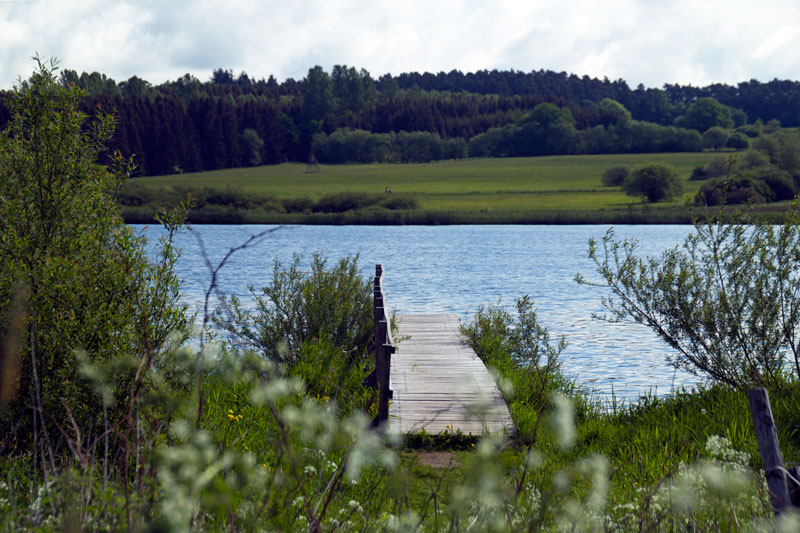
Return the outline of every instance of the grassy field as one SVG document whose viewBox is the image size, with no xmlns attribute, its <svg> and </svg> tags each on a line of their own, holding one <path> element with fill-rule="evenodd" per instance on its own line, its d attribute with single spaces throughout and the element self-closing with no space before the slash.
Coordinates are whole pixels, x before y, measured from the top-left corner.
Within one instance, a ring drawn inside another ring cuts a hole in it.
<svg viewBox="0 0 800 533">
<path fill-rule="evenodd" d="M 697 153 L 625 154 L 534 157 L 529 158 L 470 159 L 423 164 L 389 164 L 321 165 L 319 173 L 307 173 L 305 164 L 296 163 L 134 179 L 135 186 L 158 189 L 175 187 L 223 189 L 230 186 L 247 194 L 268 194 L 279 200 L 304 197 L 313 203 L 323 196 L 342 192 L 384 194 L 387 187 L 395 194 L 411 198 L 419 208 L 398 213 L 375 208 L 361 212 L 327 214 L 240 211 L 238 218 L 227 222 L 361 223 L 493 223 L 580 222 L 688 222 L 685 206 L 703 182 L 687 181 L 693 167 L 709 162 L 720 153 Z M 684 196 L 673 201 L 644 206 L 639 199 L 626 196 L 616 187 L 603 187 L 600 177 L 606 168 L 617 165 L 633 166 L 650 162 L 663 162 L 673 166 L 686 182 Z M 131 210 L 126 210 L 126 218 L 131 219 Z"/>
</svg>

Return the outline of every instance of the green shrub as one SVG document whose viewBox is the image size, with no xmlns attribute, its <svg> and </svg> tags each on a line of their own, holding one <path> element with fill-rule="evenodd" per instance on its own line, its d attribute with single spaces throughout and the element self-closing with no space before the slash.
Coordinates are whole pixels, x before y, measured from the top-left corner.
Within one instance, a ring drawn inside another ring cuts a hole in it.
<svg viewBox="0 0 800 533">
<path fill-rule="evenodd" d="M 739 158 L 740 168 L 744 170 L 752 169 L 770 165 L 770 161 L 768 155 L 759 150 L 753 149 L 749 149 Z"/>
<path fill-rule="evenodd" d="M 771 193 L 767 201 L 777 201 L 792 200 L 796 195 L 798 191 L 797 186 L 790 176 L 785 172 L 776 169 L 770 172 L 761 173 L 760 177 L 769 188 Z"/>
<path fill-rule="evenodd" d="M 322 196 L 313 207 L 313 212 L 334 213 L 341 213 L 374 205 L 380 202 L 383 197 L 382 195 L 351 192 L 344 192 Z"/>
<path fill-rule="evenodd" d="M 757 124 L 746 124 L 736 128 L 736 133 L 741 133 L 745 135 L 750 138 L 755 138 L 759 136 L 761 132 L 761 127 Z"/>
<path fill-rule="evenodd" d="M 717 156 L 706 164 L 694 168 L 689 180 L 704 180 L 717 177 L 727 176 L 733 174 L 736 170 L 738 161 L 732 157 Z"/>
<path fill-rule="evenodd" d="M 109 168 L 94 164 L 113 132 L 114 118 L 101 112 L 89 122 L 81 112 L 82 92 L 57 83 L 53 70 L 37 59 L 38 70 L 17 88 L 9 101 L 11 121 L 0 137 L 0 326 L 9 349 L 4 378 L 0 431 L 9 443 L 23 446 L 34 441 L 33 454 L 57 454 L 75 425 L 94 437 L 102 432 L 103 417 L 119 422 L 118 432 L 127 432 L 136 421 L 123 397 L 149 379 L 146 370 L 158 364 L 162 347 L 171 331 L 186 326 L 185 307 L 178 303 L 179 285 L 173 267 L 178 252 L 172 247 L 172 236 L 180 227 L 179 217 L 168 217 L 169 230 L 154 264 L 149 261 L 143 240 L 122 222 L 110 192 L 119 188 L 132 166 L 118 155 Z M 106 365 L 112 392 L 117 393 L 118 405 L 99 402 L 81 370 L 83 364 Z"/>
<path fill-rule="evenodd" d="M 614 166 L 606 169 L 602 174 L 601 181 L 604 186 L 620 186 L 630 174 L 629 168 L 625 166 Z"/>
<path fill-rule="evenodd" d="M 735 149 L 737 151 L 744 150 L 748 148 L 750 143 L 746 134 L 737 132 L 730 136 L 727 140 L 725 144 L 726 147 Z"/>
<path fill-rule="evenodd" d="M 671 167 L 662 163 L 652 163 L 635 167 L 628 178 L 622 184 L 622 191 L 631 196 L 641 196 L 651 203 L 670 199 L 679 195 L 683 189 L 683 185 L 675 170 Z"/>
<path fill-rule="evenodd" d="M 418 201 L 412 197 L 404 195 L 395 195 L 393 194 L 386 199 L 380 202 L 379 206 L 392 210 L 403 210 L 418 209 L 419 205 Z"/>
<path fill-rule="evenodd" d="M 706 176 L 711 178 L 724 176 L 734 173 L 736 166 L 735 160 L 732 155 L 731 158 L 720 156 L 714 158 L 704 166 L 704 172 Z"/>
<path fill-rule="evenodd" d="M 555 344 L 551 344 L 549 331 L 539 324 L 533 303 L 526 295 L 515 301 L 516 312 L 514 316 L 502 307 L 495 305 L 480 308 L 471 322 L 462 327 L 462 333 L 468 343 L 488 367 L 494 370 L 507 385 L 501 385 L 519 435 L 526 441 L 534 441 L 541 414 L 554 391 L 576 392 L 572 383 L 565 378 L 561 371 L 559 356 L 567 344 L 563 335 Z"/>
<path fill-rule="evenodd" d="M 312 259 L 309 272 L 300 271 L 300 258 L 296 256 L 285 270 L 280 262 L 275 263 L 271 283 L 259 289 L 251 285 L 249 289 L 255 305 L 251 308 L 233 294 L 225 300 L 231 315 L 218 311 L 214 318 L 216 325 L 232 333 L 246 345 L 255 349 L 268 359 L 287 364 L 289 368 L 298 363 L 302 345 L 315 339 L 327 342 L 345 352 L 349 361 L 362 360 L 373 334 L 372 283 L 359 274 L 357 257 L 343 258 L 330 267 L 318 253 Z"/>
<path fill-rule="evenodd" d="M 762 180 L 755 179 L 751 177 L 739 175 L 733 178 L 717 178 L 704 183 L 698 191 L 695 197 L 695 204 L 707 206 L 724 205 L 737 205 L 751 203 L 762 203 L 771 198 L 773 193 L 769 186 Z"/>
<path fill-rule="evenodd" d="M 243 210 L 262 209 L 270 211 L 285 212 L 283 205 L 272 195 L 259 193 L 246 192 L 242 189 L 228 186 L 224 188 L 182 186 L 173 186 L 174 192 L 171 196 L 171 200 L 191 198 L 192 207 L 201 208 L 208 206 L 217 206 L 235 210 Z"/>
<path fill-rule="evenodd" d="M 200 207 L 193 208 L 191 212 L 191 219 L 194 223 L 217 224 L 240 224 L 244 223 L 246 210 L 233 208 L 227 206 L 210 204 L 207 204 Z"/>
<path fill-rule="evenodd" d="M 714 126 L 705 131 L 702 136 L 702 144 L 703 148 L 707 148 L 715 151 L 720 149 L 725 145 L 729 138 L 729 131 L 719 126 Z"/>
<path fill-rule="evenodd" d="M 707 179 L 711 177 L 707 175 L 705 169 L 703 165 L 696 165 L 693 169 L 691 174 L 689 178 L 690 181 L 699 181 Z"/>
<path fill-rule="evenodd" d="M 282 205 L 287 213 L 306 213 L 311 211 L 314 205 L 314 201 L 307 197 L 295 197 L 291 198 L 286 198 L 281 200 Z"/>
</svg>

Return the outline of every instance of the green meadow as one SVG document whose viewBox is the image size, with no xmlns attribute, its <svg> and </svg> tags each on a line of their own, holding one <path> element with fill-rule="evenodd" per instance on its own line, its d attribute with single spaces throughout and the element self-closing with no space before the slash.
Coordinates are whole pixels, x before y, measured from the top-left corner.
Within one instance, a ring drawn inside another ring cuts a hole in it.
<svg viewBox="0 0 800 533">
<path fill-rule="evenodd" d="M 455 160 L 423 164 L 366 164 L 320 165 L 320 172 L 308 172 L 308 165 L 295 163 L 132 179 L 129 188 L 168 191 L 174 195 L 174 188 L 184 193 L 203 188 L 217 190 L 232 189 L 246 196 L 258 195 L 272 199 L 276 205 L 291 199 L 302 199 L 311 204 L 328 195 L 346 193 L 385 195 L 388 187 L 393 196 L 412 199 L 413 209 L 382 209 L 371 207 L 341 213 L 291 212 L 282 208 L 239 207 L 233 216 L 226 218 L 224 210 L 218 208 L 211 219 L 201 219 L 194 222 L 409 223 L 655 222 L 688 222 L 685 206 L 703 182 L 687 180 L 693 168 L 720 156 L 719 152 L 684 153 L 587 155 Z M 606 168 L 617 165 L 633 166 L 653 162 L 663 162 L 674 167 L 686 181 L 684 197 L 671 202 L 644 205 L 640 199 L 627 196 L 617 187 L 604 187 L 600 178 Z M 153 216 L 156 207 L 141 201 L 137 207 L 122 207 L 127 220 L 136 221 Z M 169 196 L 165 191 L 157 197 Z"/>
</svg>

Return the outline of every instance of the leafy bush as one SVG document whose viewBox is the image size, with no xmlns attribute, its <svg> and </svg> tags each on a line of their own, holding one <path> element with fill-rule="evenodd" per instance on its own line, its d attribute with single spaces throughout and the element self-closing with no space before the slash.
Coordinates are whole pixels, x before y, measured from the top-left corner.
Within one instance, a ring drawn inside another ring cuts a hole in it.
<svg viewBox="0 0 800 533">
<path fill-rule="evenodd" d="M 720 156 L 713 158 L 708 164 L 696 166 L 693 170 L 689 180 L 704 180 L 712 178 L 731 175 L 735 172 L 737 165 L 737 160 Z"/>
<path fill-rule="evenodd" d="M 560 367 L 559 355 L 567 345 L 565 337 L 561 337 L 556 344 L 551 344 L 549 331 L 539 324 L 533 303 L 527 295 L 515 301 L 516 317 L 501 307 L 493 305 L 479 309 L 470 323 L 462 327 L 462 332 L 468 343 L 489 368 L 493 369 L 505 380 L 509 380 L 504 393 L 519 435 L 530 443 L 536 440 L 536 432 L 543 409 L 554 391 L 573 391 L 572 385 L 563 377 Z"/>
<path fill-rule="evenodd" d="M 155 210 L 174 208 L 182 203 L 186 203 L 191 205 L 193 217 L 201 212 L 201 218 L 210 216 L 214 213 L 232 213 L 237 211 L 258 210 L 281 213 L 288 211 L 283 204 L 270 194 L 247 192 L 239 188 L 227 186 L 223 188 L 203 187 L 184 185 L 156 189 L 144 186 L 139 181 L 131 181 L 119 190 L 116 195 L 117 201 L 120 206 L 132 207 L 149 207 Z"/>
<path fill-rule="evenodd" d="M 261 209 L 279 212 L 285 211 L 282 205 L 277 201 L 273 195 L 246 192 L 241 189 L 228 186 L 223 189 L 206 187 L 176 186 L 172 188 L 179 197 L 191 197 L 193 206 L 199 209 L 208 206 L 216 206 L 240 210 Z"/>
<path fill-rule="evenodd" d="M 377 204 L 383 199 L 383 195 L 352 192 L 343 192 L 322 196 L 313 207 L 313 212 L 336 213 L 342 213 L 351 210 L 359 209 Z"/>
<path fill-rule="evenodd" d="M 279 262 L 275 263 L 271 284 L 258 289 L 251 285 L 249 289 L 255 305 L 251 308 L 234 295 L 224 300 L 230 315 L 220 311 L 213 317 L 217 325 L 233 334 L 246 345 L 257 350 L 266 358 L 293 366 L 298 363 L 303 344 L 315 339 L 327 342 L 346 352 L 350 362 L 363 359 L 373 333 L 372 284 L 359 274 L 357 257 L 344 257 L 331 267 L 318 253 L 312 259 L 309 272 L 300 271 L 300 258 L 296 256 L 286 270 Z"/>
<path fill-rule="evenodd" d="M 760 121 L 756 124 L 745 124 L 740 126 L 736 128 L 736 133 L 741 133 L 750 138 L 755 138 L 759 136 L 761 132 Z"/>
<path fill-rule="evenodd" d="M 287 213 L 306 213 L 311 211 L 314 205 L 314 201 L 307 197 L 295 197 L 291 198 L 282 199 L 281 202 L 284 208 Z"/>
<path fill-rule="evenodd" d="M 47 66 L 37 59 L 38 67 L 31 78 L 16 88 L 9 102 L 12 117 L 7 130 L 0 135 L 0 320 L 8 352 L 3 375 L 0 426 L 6 445 L 34 444 L 33 455 L 57 454 L 53 447 L 64 446 L 68 425 L 83 427 L 84 434 L 99 435 L 103 418 L 119 422 L 118 432 L 130 431 L 132 420 L 123 395 L 145 384 L 147 370 L 158 364 L 169 333 L 186 325 L 185 308 L 178 303 L 179 284 L 172 268 L 177 257 L 171 238 L 180 226 L 180 217 L 165 217 L 169 229 L 154 263 L 149 261 L 143 240 L 121 222 L 111 192 L 119 188 L 133 164 L 117 156 L 108 168 L 95 164 L 113 132 L 114 118 L 101 112 L 89 123 L 79 109 L 83 93 L 56 83 L 53 66 Z M 119 407 L 97 402 L 81 370 L 83 364 L 106 365 L 112 392 L 118 393 Z"/>
<path fill-rule="evenodd" d="M 379 203 L 380 206 L 391 210 L 401 210 L 418 209 L 419 205 L 418 201 L 412 197 L 404 195 L 392 195 Z"/>
<path fill-rule="evenodd" d="M 737 151 L 744 150 L 748 148 L 750 143 L 747 136 L 743 133 L 737 132 L 730 136 L 727 140 L 725 144 L 726 147 L 735 149 Z"/>
<path fill-rule="evenodd" d="M 630 174 L 630 169 L 625 166 L 613 166 L 606 169 L 602 174 L 601 181 L 605 186 L 620 186 Z"/>
<path fill-rule="evenodd" d="M 662 163 L 652 163 L 635 167 L 628 178 L 622 184 L 622 191 L 631 196 L 641 196 L 651 203 L 670 199 L 679 195 L 683 189 L 683 185 L 675 170 L 671 167 Z"/>
<path fill-rule="evenodd" d="M 690 181 L 697 181 L 704 180 L 710 178 L 710 176 L 707 176 L 703 165 L 696 165 L 693 169 L 691 174 L 689 178 Z"/>
<path fill-rule="evenodd" d="M 753 149 L 748 149 L 739 159 L 739 164 L 741 169 L 746 170 L 762 167 L 770 165 L 769 157 L 764 152 Z"/>
<path fill-rule="evenodd" d="M 706 176 L 712 178 L 726 176 L 736 171 L 736 161 L 733 157 L 729 158 L 720 156 L 714 158 L 704 166 L 704 172 Z"/>
<path fill-rule="evenodd" d="M 157 200 L 163 193 L 152 188 L 143 186 L 139 183 L 129 182 L 116 193 L 116 199 L 119 205 L 139 207 L 149 204 Z"/>
<path fill-rule="evenodd" d="M 759 176 L 769 188 L 771 193 L 768 201 L 777 201 L 792 200 L 796 195 L 798 191 L 796 184 L 787 173 L 776 169 L 775 171 L 763 173 Z"/>
<path fill-rule="evenodd" d="M 738 176 L 733 178 L 719 178 L 708 181 L 702 185 L 695 197 L 695 204 L 708 206 L 721 205 L 737 205 L 751 203 L 762 203 L 773 197 L 770 187 L 764 181 L 745 176 Z"/>
<path fill-rule="evenodd" d="M 726 129 L 716 126 L 714 126 L 705 131 L 702 136 L 702 144 L 704 148 L 707 148 L 715 151 L 720 149 L 725 145 L 729 138 L 729 133 Z"/>
</svg>

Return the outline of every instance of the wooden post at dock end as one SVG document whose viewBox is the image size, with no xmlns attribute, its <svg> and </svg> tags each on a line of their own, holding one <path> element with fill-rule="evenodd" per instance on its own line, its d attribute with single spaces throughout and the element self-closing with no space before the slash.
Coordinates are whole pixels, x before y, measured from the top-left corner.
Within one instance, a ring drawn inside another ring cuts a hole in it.
<svg viewBox="0 0 800 533">
<path fill-rule="evenodd" d="M 767 480 L 773 511 L 777 515 L 787 508 L 792 506 L 787 478 L 782 456 L 779 446 L 777 430 L 771 410 L 767 390 L 761 387 L 756 387 L 748 392 L 750 411 L 752 417 Z"/>
<path fill-rule="evenodd" d="M 378 389 L 379 393 L 378 413 L 371 423 L 371 427 L 376 428 L 383 426 L 389 419 L 389 401 L 393 396 L 390 387 L 391 354 L 396 350 L 391 336 L 390 325 L 385 309 L 385 299 L 382 286 L 382 281 L 384 270 L 379 263 L 376 267 L 376 274 L 374 280 L 374 337 L 373 346 L 375 357 L 375 370 L 364 380 L 364 384 Z"/>
</svg>

